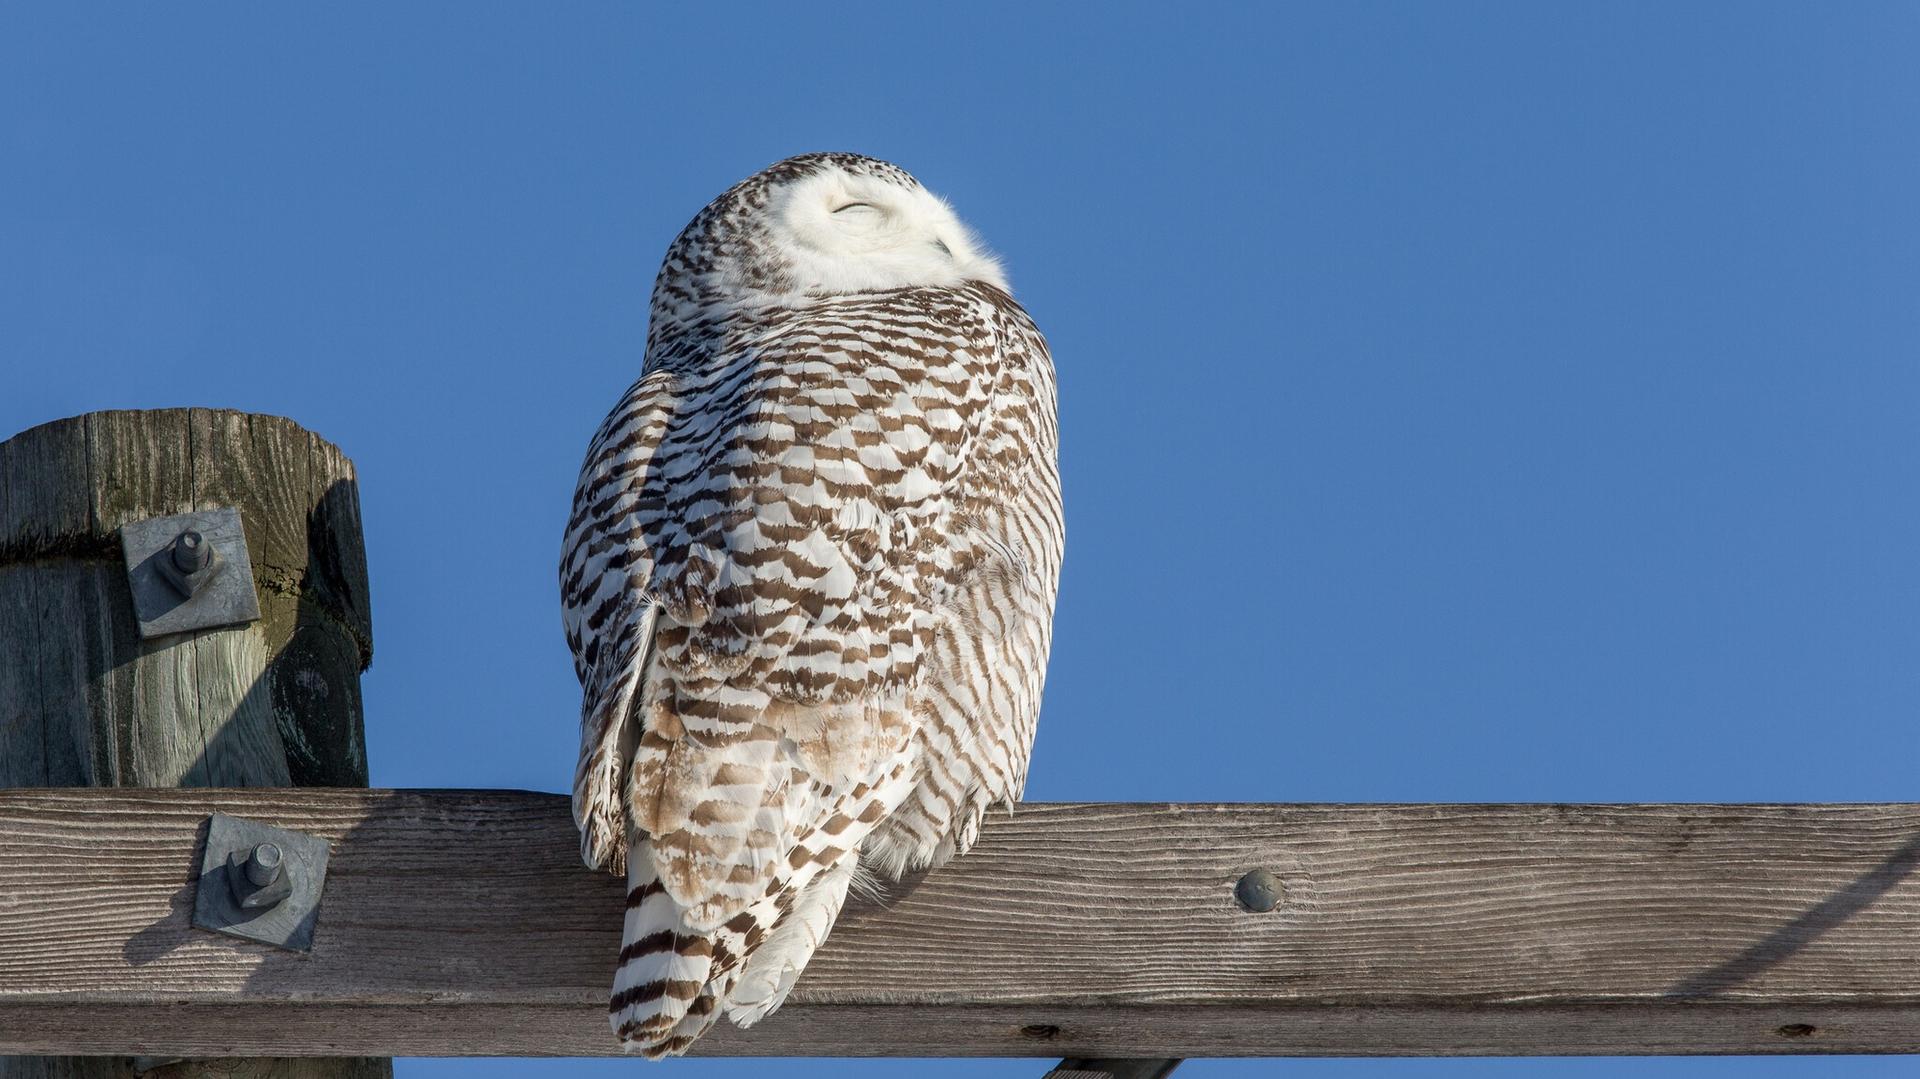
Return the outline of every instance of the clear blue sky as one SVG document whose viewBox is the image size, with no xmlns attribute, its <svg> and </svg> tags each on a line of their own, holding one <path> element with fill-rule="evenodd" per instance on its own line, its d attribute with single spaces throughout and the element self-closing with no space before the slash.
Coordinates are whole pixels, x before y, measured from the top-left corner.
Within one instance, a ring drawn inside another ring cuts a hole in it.
<svg viewBox="0 0 1920 1079">
<path fill-rule="evenodd" d="M 704 201 L 763 164 L 798 151 L 848 148 L 898 161 L 948 197 L 997 250 L 1054 348 L 1062 390 L 1069 547 L 1049 690 L 1028 795 L 1046 800 L 1905 800 L 1920 793 L 1920 7 L 1903 3 L 1340 3 L 1309 6 L 864 5 L 689 14 L 690 5 L 527 4 L 6 6 L 0 20 L 0 434 L 95 408 L 215 405 L 290 415 L 336 441 L 358 461 L 373 577 L 377 656 L 364 684 L 377 785 L 564 788 L 572 765 L 577 692 L 560 636 L 553 566 L 575 471 L 590 431 L 640 366 L 648 289 L 664 246 Z M 1616 1075 L 1621 1061 L 1191 1062 L 1183 1076 Z M 1648 1076 L 1920 1075 L 1914 1059 L 1647 1061 Z M 638 1062 L 402 1062 L 401 1076 L 614 1076 L 647 1071 Z M 1039 1076 L 1037 1062 L 979 1061 L 927 1069 L 937 1077 Z M 902 1074 L 900 1064 L 822 1062 L 788 1072 L 841 1079 Z M 684 1076 L 765 1075 L 763 1063 L 714 1061 L 666 1068 Z"/>
</svg>

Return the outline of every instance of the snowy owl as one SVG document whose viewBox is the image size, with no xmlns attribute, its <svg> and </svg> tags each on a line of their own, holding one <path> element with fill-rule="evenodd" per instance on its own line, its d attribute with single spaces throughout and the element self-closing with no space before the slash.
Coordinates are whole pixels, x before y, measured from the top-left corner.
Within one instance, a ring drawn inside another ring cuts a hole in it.
<svg viewBox="0 0 1920 1079">
<path fill-rule="evenodd" d="M 626 874 L 626 913 L 609 1017 L 623 1043 L 651 1057 L 681 1053 L 723 1014 L 745 1027 L 780 1006 L 862 874 L 893 878 L 968 850 L 989 807 L 1015 800 L 1023 788 L 1042 692 L 1063 543 L 1054 376 L 1046 341 L 1011 295 L 1001 268 L 945 203 L 898 166 L 854 154 L 818 153 L 784 160 L 732 187 L 697 214 L 668 250 L 654 287 L 644 367 L 593 437 L 578 481 L 560 569 L 565 628 L 583 690 L 581 750 L 572 799 L 586 863 Z"/>
</svg>

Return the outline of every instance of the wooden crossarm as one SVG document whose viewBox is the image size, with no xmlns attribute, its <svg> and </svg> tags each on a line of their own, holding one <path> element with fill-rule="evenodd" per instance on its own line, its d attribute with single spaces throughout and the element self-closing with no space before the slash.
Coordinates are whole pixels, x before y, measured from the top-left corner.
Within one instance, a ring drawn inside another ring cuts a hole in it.
<svg viewBox="0 0 1920 1079">
<path fill-rule="evenodd" d="M 724 1025 L 696 1048 L 700 1054 L 1119 1057 L 1920 1051 L 1920 805 L 1289 805 L 1031 804 L 989 822 L 975 851 L 876 905 L 853 904 L 784 1010 L 751 1032 Z M 620 926 L 621 883 L 581 868 L 565 799 L 508 791 L 311 790 L 0 790 L 0 1053 L 243 1055 L 597 1055 L 615 1052 L 603 1008 Z M 190 927 L 198 839 L 212 810 L 325 836 L 333 856 L 311 955 L 284 952 Z M 1234 898 L 1237 881 L 1266 868 L 1281 886 L 1274 910 L 1250 913 Z"/>
</svg>

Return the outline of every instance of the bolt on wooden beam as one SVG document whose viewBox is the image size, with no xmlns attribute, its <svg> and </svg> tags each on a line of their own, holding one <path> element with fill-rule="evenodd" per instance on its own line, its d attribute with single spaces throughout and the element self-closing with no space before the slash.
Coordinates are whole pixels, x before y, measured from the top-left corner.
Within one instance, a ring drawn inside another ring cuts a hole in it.
<svg viewBox="0 0 1920 1079">
<path fill-rule="evenodd" d="M 354 466 L 337 448 L 288 419 L 212 409 L 101 412 L 45 424 L 0 442 L 0 785 L 25 787 L 365 785 L 367 773 L 359 682 L 372 642 Z M 387 1060 L 187 1060 L 177 1053 L 165 1071 L 173 1079 L 217 1076 L 223 1079 L 379 1079 L 392 1073 Z M 119 1079 L 127 1062 L 98 1056 L 0 1059 L 0 1079 Z M 0 936 L 20 910 L 0 888 Z"/>
<path fill-rule="evenodd" d="M 974 851 L 874 904 L 852 906 L 781 1012 L 747 1032 L 723 1024 L 695 1048 L 706 1055 L 826 1055 L 1096 1057 L 1920 1052 L 1920 805 L 1059 805 L 1031 804 L 988 822 Z M 566 797 L 516 791 L 255 790 L 0 790 L 0 1052 L 264 1055 L 614 1055 L 604 1004 L 620 927 L 621 882 L 581 867 Z M 333 849 L 311 953 L 302 956 L 190 926 L 200 829 L 215 810 L 323 837 Z M 1251 911 L 1238 893 L 1251 868 L 1264 868 L 1281 887 L 1272 910 Z"/>
</svg>

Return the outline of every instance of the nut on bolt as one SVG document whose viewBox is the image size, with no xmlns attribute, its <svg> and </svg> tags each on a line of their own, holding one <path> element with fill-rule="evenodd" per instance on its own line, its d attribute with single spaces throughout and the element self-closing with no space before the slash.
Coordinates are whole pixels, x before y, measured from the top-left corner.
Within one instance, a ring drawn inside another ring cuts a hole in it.
<svg viewBox="0 0 1920 1079">
<path fill-rule="evenodd" d="M 204 569 L 211 561 L 211 550 L 200 531 L 188 530 L 180 533 L 170 546 L 170 557 L 175 567 L 183 574 L 189 575 Z"/>
<path fill-rule="evenodd" d="M 188 529 L 179 533 L 169 545 L 158 562 L 159 573 L 183 599 L 191 599 L 220 571 L 221 563 L 214 545 L 198 530 Z"/>
</svg>

